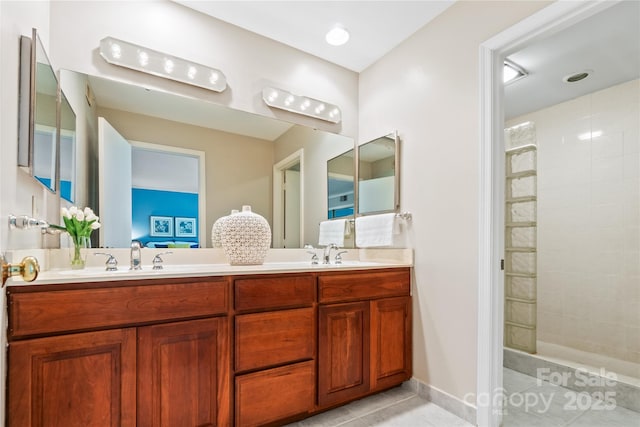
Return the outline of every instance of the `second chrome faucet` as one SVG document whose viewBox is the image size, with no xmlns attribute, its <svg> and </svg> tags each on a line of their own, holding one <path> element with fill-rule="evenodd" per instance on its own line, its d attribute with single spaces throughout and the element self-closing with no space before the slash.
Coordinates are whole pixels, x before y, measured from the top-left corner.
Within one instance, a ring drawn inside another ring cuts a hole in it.
<svg viewBox="0 0 640 427">
<path fill-rule="evenodd" d="M 139 241 L 134 241 L 131 243 L 130 266 L 130 270 L 142 270 L 141 255 L 141 247 Z"/>
</svg>

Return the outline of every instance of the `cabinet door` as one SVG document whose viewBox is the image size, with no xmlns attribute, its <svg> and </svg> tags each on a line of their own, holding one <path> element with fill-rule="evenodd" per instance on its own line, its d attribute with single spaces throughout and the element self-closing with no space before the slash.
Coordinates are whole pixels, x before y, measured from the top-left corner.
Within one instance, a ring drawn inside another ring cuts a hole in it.
<svg viewBox="0 0 640 427">
<path fill-rule="evenodd" d="M 136 332 L 134 328 L 77 334 L 12 342 L 9 347 L 9 388 L 8 427 L 40 426 L 55 427 L 83 426 L 102 427 L 135 426 L 136 420 L 135 402 L 136 398 Z"/>
<path fill-rule="evenodd" d="M 349 400 L 369 392 L 370 379 L 369 364 L 370 360 L 369 319 L 369 301 L 361 302 L 345 304 L 338 304 L 319 307 L 319 346 L 318 369 L 318 402 L 320 406 L 324 406 Z"/>
<path fill-rule="evenodd" d="M 397 385 L 411 377 L 412 346 L 411 341 L 411 297 L 400 297 L 371 301 L 371 389 L 382 389 Z"/>
<path fill-rule="evenodd" d="M 206 319 L 163 324 L 138 328 L 138 427 L 149 426 L 159 427 L 192 426 L 225 426 L 229 424 L 230 403 L 229 398 L 229 359 L 228 322 L 226 318 L 212 318 Z"/>
</svg>

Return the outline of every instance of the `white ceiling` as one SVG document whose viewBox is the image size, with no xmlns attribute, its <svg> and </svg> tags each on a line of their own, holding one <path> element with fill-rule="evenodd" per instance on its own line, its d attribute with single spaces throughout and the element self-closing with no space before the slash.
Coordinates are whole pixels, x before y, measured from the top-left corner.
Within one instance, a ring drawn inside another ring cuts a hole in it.
<svg viewBox="0 0 640 427">
<path fill-rule="evenodd" d="M 279 38 L 284 42 L 355 70 L 361 69 L 376 60 L 451 4 L 451 1 L 378 1 L 364 0 L 348 2 L 338 1 L 180 1 L 180 3 L 199 9 L 268 37 Z M 543 40 L 537 41 L 508 57 L 529 72 L 528 76 L 505 87 L 505 114 L 508 119 L 626 81 L 640 77 L 640 1 L 631 0 L 622 2 Z M 269 140 L 274 140 L 291 127 L 291 124 L 258 115 L 237 111 L 209 102 L 146 89 L 136 86 L 120 84 L 92 77 L 91 85 L 101 106 L 134 112 Z M 352 31 L 352 39 L 346 46 L 331 48 L 324 40 L 325 31 L 336 21 L 340 21 Z M 571 85 L 561 82 L 564 76 L 585 69 L 594 70 L 590 78 Z"/>
<path fill-rule="evenodd" d="M 507 58 L 524 68 L 530 75 L 505 86 L 505 115 L 507 119 L 516 117 L 525 113 L 537 110 L 605 88 L 640 77 L 640 1 L 623 1 L 554 35 L 531 44 Z M 591 76 L 577 83 L 563 83 L 563 77 L 584 70 L 592 70 Z"/>
<path fill-rule="evenodd" d="M 357 72 L 361 72 L 383 56 L 454 3 L 454 0 L 372 1 L 371 0 L 331 1 L 308 1 L 304 0 L 274 1 L 220 1 L 198 0 L 173 0 L 176 2 L 218 19 L 280 42 Z M 340 24 L 350 32 L 350 41 L 342 46 L 332 46 L 326 43 L 325 35 L 335 24 Z"/>
</svg>

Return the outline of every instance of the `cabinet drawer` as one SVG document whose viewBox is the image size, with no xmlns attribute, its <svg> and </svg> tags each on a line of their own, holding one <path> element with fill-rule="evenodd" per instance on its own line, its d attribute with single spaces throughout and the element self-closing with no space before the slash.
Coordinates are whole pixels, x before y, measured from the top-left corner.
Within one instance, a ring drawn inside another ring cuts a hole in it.
<svg viewBox="0 0 640 427">
<path fill-rule="evenodd" d="M 228 306 L 228 281 L 224 279 L 214 279 L 208 278 L 198 282 L 168 284 L 159 280 L 143 285 L 113 287 L 39 291 L 10 293 L 9 298 L 9 325 L 11 338 L 72 331 L 87 330 L 154 322 L 167 320 L 209 316 L 226 313 Z"/>
<path fill-rule="evenodd" d="M 235 319 L 235 371 L 243 371 L 313 358 L 314 354 L 315 330 L 314 323 L 314 308 L 297 309 L 272 312 L 238 315 Z"/>
<path fill-rule="evenodd" d="M 315 372 L 313 360 L 296 364 L 239 376 L 235 380 L 235 418 L 237 426 L 256 426 L 270 423 L 300 414 L 311 412 L 314 406 L 315 384 Z"/>
<path fill-rule="evenodd" d="M 371 272 L 346 273 L 321 275 L 318 277 L 319 295 L 319 302 L 323 303 L 346 302 L 367 299 L 371 299 L 396 296 L 404 296 L 410 294 L 410 268 L 400 268 L 392 270 Z"/>
<path fill-rule="evenodd" d="M 286 276 L 279 276 L 241 279 L 235 280 L 235 307 L 236 311 L 244 311 L 309 306 L 315 301 L 315 281 L 313 276 L 309 275 L 290 275 Z"/>
</svg>

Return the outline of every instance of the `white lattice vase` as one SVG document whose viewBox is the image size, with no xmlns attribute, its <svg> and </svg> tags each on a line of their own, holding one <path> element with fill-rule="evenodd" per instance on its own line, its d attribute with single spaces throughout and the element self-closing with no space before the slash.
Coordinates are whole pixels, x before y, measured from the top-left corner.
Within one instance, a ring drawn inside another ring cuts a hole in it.
<svg viewBox="0 0 640 427">
<path fill-rule="evenodd" d="M 224 216 L 217 219 L 214 223 L 212 227 L 211 234 L 212 248 L 222 248 L 222 242 L 221 235 L 222 225 L 224 221 L 229 216 Z M 237 209 L 231 211 L 230 215 L 233 215 L 239 212 Z"/>
<path fill-rule="evenodd" d="M 243 206 L 242 212 L 225 217 L 220 227 L 221 231 L 220 235 L 222 247 L 231 265 L 254 265 L 263 264 L 265 258 L 271 242 L 271 229 L 266 219 L 260 215 L 251 212 L 251 206 Z"/>
</svg>

